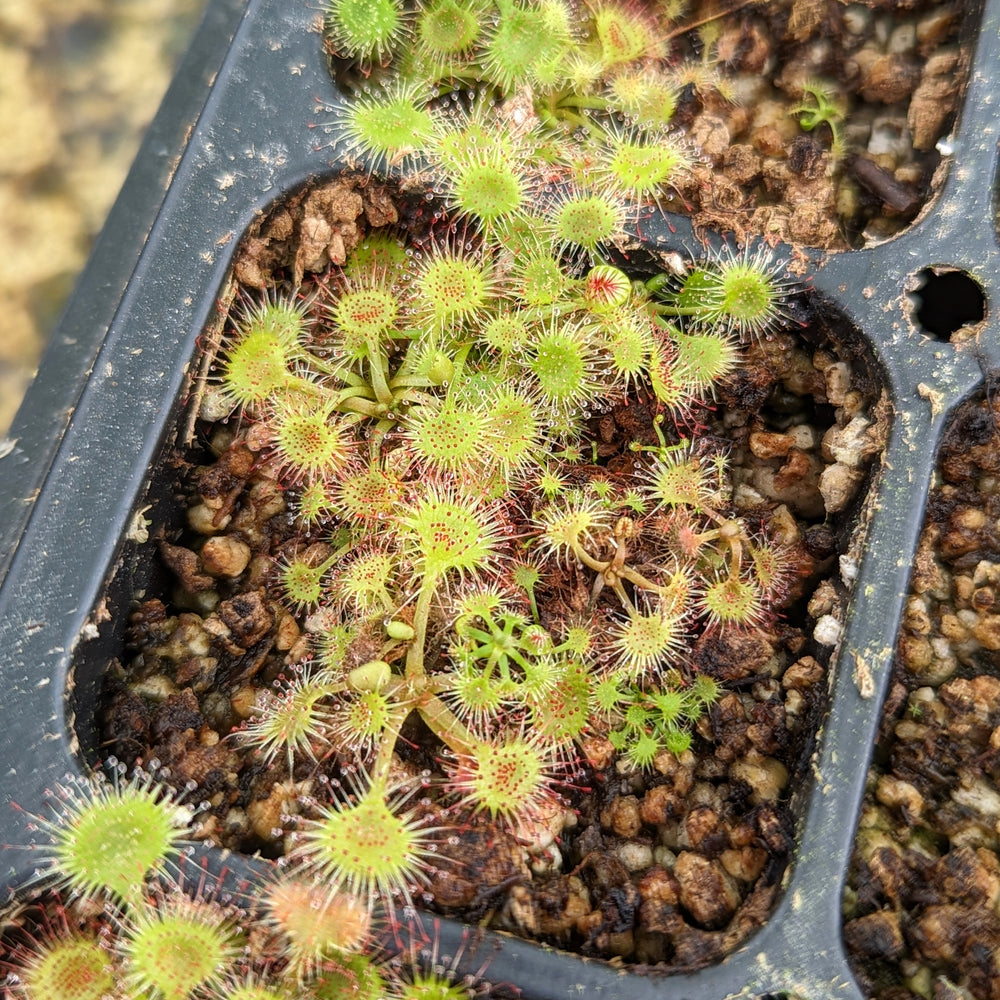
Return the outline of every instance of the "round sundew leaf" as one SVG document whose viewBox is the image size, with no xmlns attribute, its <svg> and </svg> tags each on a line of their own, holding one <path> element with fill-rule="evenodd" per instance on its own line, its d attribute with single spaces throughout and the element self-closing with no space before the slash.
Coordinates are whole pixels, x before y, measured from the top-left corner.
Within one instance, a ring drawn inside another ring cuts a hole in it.
<svg viewBox="0 0 1000 1000">
<path fill-rule="evenodd" d="M 243 335 L 259 332 L 265 332 L 283 346 L 290 352 L 294 352 L 299 345 L 306 326 L 305 305 L 291 297 L 286 297 L 275 293 L 265 295 L 263 300 L 243 309 L 238 324 L 238 332 Z"/>
<path fill-rule="evenodd" d="M 331 586 L 331 592 L 337 600 L 362 612 L 372 614 L 384 611 L 394 603 L 389 588 L 395 579 L 396 565 L 392 556 L 385 552 L 375 550 L 360 553 L 346 563 L 336 576 Z"/>
<path fill-rule="evenodd" d="M 684 694 L 680 691 L 667 689 L 650 695 L 650 701 L 657 711 L 657 723 L 664 726 L 670 726 L 678 724 L 682 719 L 688 716 L 689 704 Z"/>
<path fill-rule="evenodd" d="M 684 636 L 680 618 L 655 612 L 648 615 L 632 614 L 615 636 L 614 645 L 622 669 L 633 677 L 650 672 L 667 659 L 681 646 Z"/>
<path fill-rule="evenodd" d="M 697 393 L 711 387 L 714 383 L 733 371 L 739 363 L 739 357 L 735 345 L 729 338 L 713 333 L 677 333 L 674 338 L 678 353 L 678 369 L 682 380 L 691 386 L 692 390 Z"/>
<path fill-rule="evenodd" d="M 594 27 L 601 49 L 601 61 L 606 70 L 618 65 L 632 62 L 647 56 L 659 55 L 662 45 L 657 41 L 655 28 L 653 24 L 624 6 L 616 3 L 603 3 L 594 12 Z"/>
<path fill-rule="evenodd" d="M 702 509 L 711 490 L 706 473 L 698 459 L 683 453 L 679 453 L 669 457 L 657 459 L 647 474 L 646 490 L 651 498 L 664 507 L 686 507 L 698 512 Z"/>
<path fill-rule="evenodd" d="M 569 289 L 571 282 L 559 261 L 549 254 L 536 252 L 518 265 L 516 272 L 516 287 L 519 295 L 530 308 L 549 305 L 555 302 Z"/>
<path fill-rule="evenodd" d="M 505 95 L 531 79 L 534 67 L 552 57 L 553 49 L 560 41 L 548 34 L 545 13 L 539 9 L 516 7 L 511 3 L 502 13 L 499 20 L 483 48 L 482 60 L 484 76 L 498 86 Z"/>
<path fill-rule="evenodd" d="M 289 604 L 297 610 L 315 606 L 323 597 L 323 578 L 328 568 L 324 565 L 315 566 L 299 558 L 292 558 L 279 567 L 279 586 Z"/>
<path fill-rule="evenodd" d="M 719 309 L 723 315 L 731 318 L 735 324 L 741 328 L 754 327 L 771 316 L 776 295 L 769 276 L 761 273 L 747 263 L 727 268 L 719 282 Z"/>
<path fill-rule="evenodd" d="M 53 941 L 41 947 L 17 972 L 21 993 L 28 1000 L 102 1000 L 113 991 L 115 983 L 111 956 L 93 940 L 75 935 L 65 939 Z"/>
<path fill-rule="evenodd" d="M 356 955 L 322 971 L 309 985 L 310 1000 L 383 1000 L 390 995 L 387 982 L 373 960 L 363 955 Z"/>
<path fill-rule="evenodd" d="M 712 582 L 705 587 L 701 599 L 701 605 L 710 622 L 718 624 L 751 627 L 759 623 L 763 614 L 763 609 L 760 591 L 753 582 L 734 575 L 728 575 Z"/>
<path fill-rule="evenodd" d="M 450 491 L 431 490 L 426 495 L 413 501 L 404 509 L 401 518 L 405 541 L 419 561 L 423 576 L 439 578 L 452 570 L 462 574 L 484 569 L 495 560 L 500 546 L 500 537 L 493 515 L 477 501 Z"/>
<path fill-rule="evenodd" d="M 376 891 L 389 898 L 396 891 L 407 895 L 412 884 L 420 879 L 426 851 L 426 837 L 407 816 L 397 814 L 387 800 L 384 787 L 374 784 L 353 803 L 341 803 L 328 808 L 320 818 L 309 822 L 298 838 L 293 854 L 310 870 L 315 872 L 335 886 L 340 886 L 363 898 L 371 897 Z"/>
<path fill-rule="evenodd" d="M 593 354 L 583 338 L 582 331 L 575 328 L 567 329 L 554 328 L 539 336 L 536 342 L 534 356 L 527 362 L 527 366 L 534 376 L 544 397 L 555 404 L 563 406 L 575 405 L 592 397 L 597 390 L 597 384 L 592 371 L 594 359 Z"/>
<path fill-rule="evenodd" d="M 497 460 L 510 469 L 521 469 L 537 459 L 541 436 L 541 429 L 534 405 L 528 398 L 513 391 L 504 391 L 492 401 L 488 417 L 489 424 L 495 444 L 492 449 Z"/>
<path fill-rule="evenodd" d="M 624 748 L 628 760 L 637 768 L 644 769 L 652 766 L 656 758 L 660 754 L 662 749 L 659 739 L 650 733 L 640 731 L 636 733 L 631 733 L 625 737 Z"/>
<path fill-rule="evenodd" d="M 606 530 L 611 526 L 611 516 L 602 503 L 594 498 L 577 493 L 565 495 L 555 502 L 547 504 L 535 516 L 535 522 L 544 530 L 538 542 L 554 553 L 566 556 L 596 533 Z"/>
<path fill-rule="evenodd" d="M 452 198 L 459 211 L 482 221 L 488 223 L 521 210 L 525 201 L 525 190 L 524 183 L 517 170 L 507 165 L 485 161 L 462 166 L 456 170 L 452 183 Z"/>
<path fill-rule="evenodd" d="M 601 329 L 605 347 L 611 356 L 612 368 L 619 378 L 627 383 L 641 377 L 648 369 L 653 340 L 649 319 L 642 312 L 630 311 L 611 312 L 604 317 Z"/>
<path fill-rule="evenodd" d="M 381 59 L 390 52 L 403 33 L 404 24 L 400 0 L 327 0 L 325 23 L 326 34 L 340 54 L 360 60 Z"/>
<path fill-rule="evenodd" d="M 668 751 L 679 757 L 690 748 L 692 741 L 691 733 L 684 729 L 672 729 L 667 732 L 664 737 L 664 745 Z"/>
<path fill-rule="evenodd" d="M 248 406 L 262 402 L 289 383 L 289 365 L 291 358 L 288 348 L 271 330 L 254 329 L 241 336 L 228 347 L 222 366 L 221 383 L 224 391 L 237 405 Z"/>
<path fill-rule="evenodd" d="M 662 126 L 670 123 L 676 111 L 679 89 L 676 85 L 644 69 L 626 67 L 617 72 L 609 83 L 609 100 L 614 107 L 649 126 Z"/>
<path fill-rule="evenodd" d="M 748 252 L 725 251 L 707 266 L 696 269 L 688 276 L 674 301 L 676 305 L 707 322 L 719 323 L 741 336 L 755 336 L 764 333 L 783 316 L 789 281 L 783 277 L 780 263 L 773 260 L 767 247 L 762 245 Z"/>
<path fill-rule="evenodd" d="M 136 993 L 148 992 L 161 1000 L 186 1000 L 195 989 L 219 983 L 236 957 L 237 947 L 235 934 L 218 909 L 208 904 L 194 902 L 185 898 L 167 904 L 141 910 L 119 945 L 125 964 L 125 983 Z"/>
<path fill-rule="evenodd" d="M 676 412 L 682 412 L 692 404 L 691 392 L 681 376 L 676 358 L 676 348 L 671 344 L 667 344 L 654 338 L 650 351 L 648 372 L 651 386 L 657 399 L 668 408 Z"/>
<path fill-rule="evenodd" d="M 404 272 L 408 265 L 408 258 L 405 246 L 391 234 L 380 230 L 371 230 L 348 256 L 343 267 L 345 277 L 354 287 L 363 287 L 370 283 L 372 275 L 399 273 Z"/>
<path fill-rule="evenodd" d="M 619 234 L 622 224 L 622 211 L 617 199 L 597 194 L 582 194 L 561 200 L 552 212 L 551 223 L 552 234 L 558 243 L 568 246 L 579 246 L 593 251 L 601 244 L 611 241 Z"/>
<path fill-rule="evenodd" d="M 582 662 L 574 660 L 559 664 L 553 686 L 532 702 L 532 718 L 537 727 L 548 739 L 564 744 L 580 739 L 585 732 L 590 720 L 594 679 Z"/>
<path fill-rule="evenodd" d="M 661 136 L 655 144 L 638 141 L 621 140 L 613 144 L 607 168 L 609 174 L 623 189 L 640 198 L 653 196 L 662 185 L 671 183 L 685 166 L 685 159 L 680 150 L 665 143 Z"/>
<path fill-rule="evenodd" d="M 160 788 L 134 781 L 128 784 L 100 786 L 90 797 L 71 799 L 58 823 L 46 824 L 53 836 L 51 855 L 61 880 L 72 890 L 86 894 L 109 893 L 125 901 L 136 899 L 147 876 L 163 870 L 170 856 L 177 850 L 186 815 Z"/>
<path fill-rule="evenodd" d="M 484 306 L 489 298 L 489 284 L 487 272 L 481 264 L 473 259 L 443 254 L 431 258 L 416 279 L 417 307 L 425 309 L 437 323 L 441 323 L 471 315 Z"/>
<path fill-rule="evenodd" d="M 329 404 L 313 408 L 303 402 L 279 407 L 268 423 L 272 448 L 277 459 L 293 479 L 322 476 L 342 467 L 350 454 L 351 438 L 346 427 L 333 418 L 333 406 Z"/>
<path fill-rule="evenodd" d="M 343 292 L 331 310 L 332 319 L 341 330 L 346 343 L 362 345 L 378 338 L 395 327 L 399 314 L 399 303 L 397 298 L 389 289 L 374 287 L 352 290 Z"/>
<path fill-rule="evenodd" d="M 431 407 L 421 407 L 411 415 L 413 419 L 408 425 L 408 436 L 416 454 L 436 469 L 457 472 L 470 466 L 483 465 L 491 455 L 490 418 L 485 412 L 447 402 L 436 410 Z"/>
<path fill-rule="evenodd" d="M 474 810 L 486 811 L 493 817 L 518 819 L 531 814 L 550 794 L 549 762 L 546 751 L 539 745 L 528 739 L 514 737 L 501 744 L 485 741 L 475 744 L 471 754 L 460 759 L 459 770 L 454 777 L 455 788 L 462 793 L 464 802 Z"/>
<path fill-rule="evenodd" d="M 530 326 L 524 316 L 516 312 L 505 312 L 491 318 L 485 323 L 479 332 L 479 338 L 489 347 L 504 355 L 510 354 L 518 351 L 527 343 L 531 336 Z"/>
<path fill-rule="evenodd" d="M 264 898 L 268 922 L 281 931 L 288 940 L 287 957 L 298 970 L 309 972 L 325 957 L 352 954 L 364 949 L 369 940 L 372 924 L 371 912 L 365 901 L 348 892 L 333 892 L 328 886 L 310 880 L 285 876 L 267 888 Z"/>
<path fill-rule="evenodd" d="M 404 493 L 400 478 L 380 466 L 372 465 L 360 472 L 338 477 L 333 489 L 343 514 L 357 522 L 381 521 L 390 516 Z"/>
<path fill-rule="evenodd" d="M 404 93 L 358 98 L 351 102 L 344 114 L 341 129 L 349 149 L 374 158 L 378 162 L 390 162 L 413 153 L 428 142 L 434 131 L 434 120 L 430 112 L 418 106 L 414 98 Z"/>
<path fill-rule="evenodd" d="M 431 56 L 455 56 L 467 51 L 476 43 L 480 34 L 480 21 L 478 7 L 468 2 L 462 3 L 457 0 L 431 0 L 418 16 L 416 35 L 418 41 Z"/>
<path fill-rule="evenodd" d="M 471 158 L 492 149 L 498 137 L 479 121 L 469 121 L 460 127 L 450 128 L 443 132 L 434 142 L 432 148 L 434 154 L 447 171 L 454 170 Z"/>
<path fill-rule="evenodd" d="M 417 970 L 413 972 L 410 982 L 402 982 L 397 985 L 397 1000 L 472 1000 L 474 993 L 462 983 L 452 982 L 447 975 L 432 971 Z"/>
<path fill-rule="evenodd" d="M 630 298 L 632 289 L 631 281 L 625 273 L 616 267 L 601 264 L 591 268 L 583 280 L 582 291 L 583 298 L 589 309 L 596 312 L 605 313 L 612 317 L 619 314 L 619 310 Z"/>
<path fill-rule="evenodd" d="M 322 479 L 317 479 L 304 486 L 295 505 L 299 517 L 307 525 L 315 525 L 334 514 L 335 507 L 326 482 Z"/>
<path fill-rule="evenodd" d="M 314 745 L 326 743 L 326 721 L 331 711 L 320 703 L 330 694 L 329 685 L 317 677 L 301 676 L 290 681 L 276 682 L 275 689 L 266 691 L 258 701 L 253 716 L 233 735 L 242 745 L 255 748 L 268 764 L 283 752 L 288 757 L 290 767 L 297 753 L 314 759 Z"/>
<path fill-rule="evenodd" d="M 473 725 L 477 731 L 481 731 L 495 721 L 507 703 L 505 693 L 496 679 L 486 676 L 475 662 L 470 660 L 459 669 L 448 675 L 448 695 L 454 709 L 460 717 Z"/>
</svg>

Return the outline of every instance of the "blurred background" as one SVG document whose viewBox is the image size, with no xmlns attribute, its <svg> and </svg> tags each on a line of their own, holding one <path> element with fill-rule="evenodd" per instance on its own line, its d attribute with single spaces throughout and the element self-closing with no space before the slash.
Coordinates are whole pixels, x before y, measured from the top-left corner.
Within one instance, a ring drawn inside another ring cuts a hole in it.
<svg viewBox="0 0 1000 1000">
<path fill-rule="evenodd" d="M 129 166 L 203 12 L 206 0 L 0 0 L 0 339 L 0 437 L 6 431 L 81 268 L 126 175 Z"/>
</svg>

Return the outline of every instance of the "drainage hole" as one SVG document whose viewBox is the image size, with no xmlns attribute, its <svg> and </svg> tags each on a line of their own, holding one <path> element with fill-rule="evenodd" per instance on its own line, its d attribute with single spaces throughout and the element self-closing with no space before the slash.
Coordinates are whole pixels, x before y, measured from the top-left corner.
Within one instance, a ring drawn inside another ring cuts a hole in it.
<svg viewBox="0 0 1000 1000">
<path fill-rule="evenodd" d="M 917 322 L 923 331 L 941 340 L 947 340 L 964 326 L 977 323 L 985 317 L 986 299 L 982 287 L 965 271 L 930 267 L 922 270 L 916 275 L 918 284 L 912 295 L 915 307 L 914 314 Z"/>
</svg>

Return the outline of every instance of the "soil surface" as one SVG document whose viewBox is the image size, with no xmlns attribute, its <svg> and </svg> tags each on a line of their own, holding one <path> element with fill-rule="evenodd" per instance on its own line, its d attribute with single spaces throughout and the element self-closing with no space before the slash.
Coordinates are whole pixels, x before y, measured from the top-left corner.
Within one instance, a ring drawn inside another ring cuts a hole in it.
<svg viewBox="0 0 1000 1000">
<path fill-rule="evenodd" d="M 1000 402 L 992 395 L 965 403 L 954 419 L 942 450 L 939 481 L 929 502 L 879 738 L 876 766 L 871 771 L 846 898 L 845 937 L 859 981 L 867 995 L 882 1000 L 914 1000 L 918 997 L 995 999 L 1000 997 L 1000 796 L 1000 596 Z"/>
<path fill-rule="evenodd" d="M 793 845 L 796 799 L 826 702 L 826 670 L 847 595 L 839 574 L 868 466 L 884 440 L 887 416 L 858 338 L 829 310 L 802 293 L 789 301 L 787 327 L 743 348 L 744 362 L 719 388 L 717 401 L 689 413 L 686 427 L 663 429 L 671 441 L 698 424 L 701 447 L 728 453 L 732 492 L 731 509 L 783 543 L 790 582 L 761 629 L 706 632 L 694 642 L 682 671 L 707 673 L 722 686 L 719 700 L 697 724 L 693 746 L 678 757 L 665 752 L 646 773 L 626 764 L 604 738 L 585 741 L 562 789 L 566 804 L 529 834 L 507 832 L 446 812 L 431 778 L 421 804 L 430 824 L 449 828 L 438 847 L 440 864 L 420 902 L 440 912 L 507 929 L 588 954 L 688 969 L 715 961 L 765 920 Z M 297 822 L 356 768 L 338 756 L 266 764 L 229 736 L 250 714 L 259 692 L 316 654 L 317 623 L 289 613 L 273 591 L 277 563 L 303 537 L 283 492 L 256 451 L 251 425 L 207 420 L 214 404 L 210 393 L 191 404 L 202 412 L 189 444 L 168 457 L 185 523 L 150 525 L 151 542 L 176 584 L 144 599 L 131 616 L 125 652 L 108 666 L 103 751 L 131 764 L 156 759 L 176 785 L 208 805 L 197 835 L 230 849 L 280 857 Z M 277 208 L 245 242 L 234 273 L 249 286 L 261 280 L 323 281 L 333 246 L 350 249 L 369 226 L 409 219 L 413 208 L 380 185 L 349 179 L 302 191 Z M 589 420 L 580 448 L 585 458 L 559 470 L 576 483 L 607 479 L 632 484 L 635 443 L 656 445 L 653 396 L 640 385 L 627 398 Z M 570 565 L 546 567 L 538 592 L 540 620 L 563 620 L 591 600 L 591 582 Z M 411 726 L 398 745 L 400 775 L 435 775 L 440 747 L 422 726 Z M 346 651 L 347 662 L 363 663 L 378 653 L 360 640 Z M 322 559 L 335 518 L 314 532 L 318 559 Z"/>
<path fill-rule="evenodd" d="M 844 3 L 837 0 L 782 0 L 749 6 L 722 20 L 714 49 L 723 79 L 731 79 L 733 103 L 721 100 L 719 92 L 693 86 L 679 122 L 704 159 L 679 201 L 688 203 L 698 227 L 754 235 L 798 245 L 840 249 L 879 242 L 906 228 L 935 192 L 942 158 L 937 145 L 952 125 L 967 69 L 968 49 L 958 45 L 966 5 L 955 3 L 888 2 Z M 816 106 L 802 86 L 818 81 L 827 87 L 828 100 L 843 111 L 835 136 L 829 124 L 811 124 L 799 108 Z M 696 33 L 688 37 L 690 66 L 706 56 Z M 710 3 L 694 12 L 696 20 L 714 10 Z M 670 204 L 671 211 L 686 211 L 682 204 Z"/>
</svg>

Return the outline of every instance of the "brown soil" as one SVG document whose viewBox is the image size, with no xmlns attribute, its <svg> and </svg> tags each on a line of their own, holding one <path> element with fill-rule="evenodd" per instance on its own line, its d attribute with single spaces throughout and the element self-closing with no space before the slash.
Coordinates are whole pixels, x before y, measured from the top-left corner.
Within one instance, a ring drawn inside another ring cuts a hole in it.
<svg viewBox="0 0 1000 1000">
<path fill-rule="evenodd" d="M 789 327 L 745 348 L 745 364 L 720 389 L 717 404 L 692 412 L 706 446 L 729 452 L 736 511 L 787 544 L 793 580 L 767 624 L 755 632 L 707 632 L 695 641 L 684 672 L 704 671 L 722 684 L 722 698 L 698 724 L 693 747 L 679 758 L 664 753 L 647 774 L 619 762 L 607 740 L 589 740 L 565 783 L 566 806 L 526 843 L 497 829 L 441 812 L 432 782 L 422 808 L 451 829 L 438 848 L 441 863 L 422 902 L 438 911 L 504 928 L 594 955 L 694 969 L 718 958 L 765 920 L 793 844 L 795 791 L 804 775 L 826 699 L 826 667 L 846 595 L 837 573 L 867 465 L 885 435 L 878 390 L 858 341 L 836 317 L 803 295 L 789 303 Z M 311 654 L 310 622 L 294 618 L 270 592 L 275 562 L 301 535 L 283 493 L 255 452 L 246 427 L 201 420 L 190 444 L 171 456 L 188 523 L 151 526 L 152 541 L 175 582 L 174 592 L 148 596 L 132 614 L 124 655 L 107 670 L 104 751 L 130 763 L 155 759 L 194 800 L 209 803 L 197 835 L 233 850 L 279 856 L 295 823 L 355 766 L 336 756 L 297 762 L 291 776 L 280 760 L 267 765 L 225 737 L 246 718 L 257 692 Z M 262 279 L 322 280 L 329 258 L 352 246 L 371 220 L 389 224 L 412 211 L 381 186 L 347 179 L 302 192 L 277 208 L 246 241 L 234 273 L 249 284 Z M 656 443 L 650 398 L 640 387 L 630 398 L 590 420 L 581 451 L 594 462 L 566 466 L 573 479 L 632 479 L 632 442 Z M 538 593 L 542 623 L 587 606 L 592 587 L 574 568 L 547 568 Z M 410 775 L 436 771 L 439 746 L 416 725 L 402 733 L 399 768 Z M 361 664 L 376 654 L 361 639 L 346 654 Z M 234 574 L 227 540 L 250 556 Z M 203 416 L 211 410 L 211 395 L 200 402 Z M 325 544 L 316 532 L 317 559 Z"/>
<path fill-rule="evenodd" d="M 1000 998 L 1000 858 L 998 782 L 1000 778 L 1000 526 L 1000 403 L 992 397 L 965 403 L 954 420 L 941 454 L 941 484 L 931 493 L 878 744 L 878 765 L 872 770 L 850 876 L 844 936 L 865 995 L 886 1000 L 971 997 L 986 1000 Z"/>
<path fill-rule="evenodd" d="M 967 70 L 968 50 L 958 44 L 964 16 L 963 4 L 866 0 L 866 5 L 827 0 L 779 0 L 750 6 L 719 22 L 722 27 L 714 50 L 721 58 L 718 70 L 733 81 L 736 104 L 721 101 L 718 92 L 690 87 L 678 123 L 702 153 L 703 163 L 668 209 L 692 214 L 698 228 L 764 236 L 770 240 L 837 250 L 879 241 L 907 227 L 934 194 L 941 157 L 935 146 L 952 124 Z M 827 124 L 808 131 L 799 126 L 804 82 L 817 80 L 829 83 L 832 98 L 843 104 L 842 143 L 838 149 Z M 695 32 L 683 39 L 688 58 L 696 62 L 704 56 Z M 718 8 L 707 2 L 691 12 L 695 21 Z"/>
</svg>

